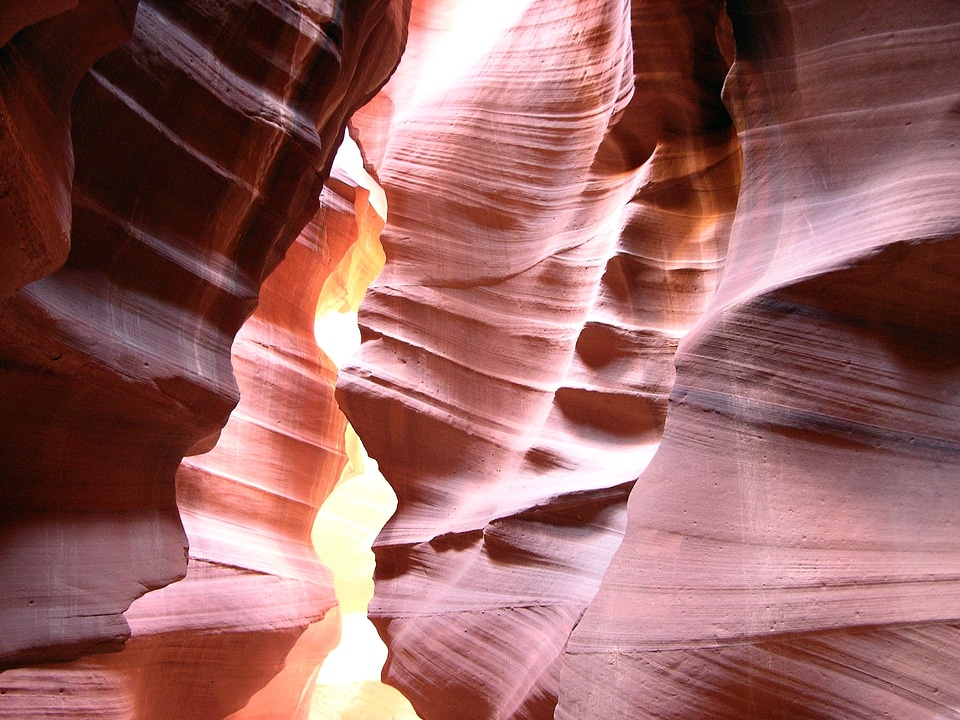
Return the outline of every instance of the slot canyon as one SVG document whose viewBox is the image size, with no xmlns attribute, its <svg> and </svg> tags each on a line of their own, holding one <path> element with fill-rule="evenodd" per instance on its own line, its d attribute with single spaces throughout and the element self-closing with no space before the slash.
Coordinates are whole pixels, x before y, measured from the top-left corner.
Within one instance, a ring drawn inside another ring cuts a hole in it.
<svg viewBox="0 0 960 720">
<path fill-rule="evenodd" d="M 0 0 L 0 718 L 14 720 L 847 720 L 960 718 L 960 2 L 951 0 Z"/>
</svg>

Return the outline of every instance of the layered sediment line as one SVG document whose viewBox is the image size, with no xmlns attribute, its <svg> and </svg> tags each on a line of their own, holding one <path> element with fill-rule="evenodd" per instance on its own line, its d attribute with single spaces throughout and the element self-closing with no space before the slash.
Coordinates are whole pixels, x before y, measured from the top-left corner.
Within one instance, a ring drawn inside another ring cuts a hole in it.
<svg viewBox="0 0 960 720">
<path fill-rule="evenodd" d="M 256 305 L 261 285 L 318 209 L 318 198 L 348 116 L 384 83 L 400 55 L 406 18 L 402 3 L 385 2 L 325 10 L 295 2 L 169 2 L 141 1 L 129 41 L 84 73 L 96 56 L 121 43 L 132 28 L 134 3 L 88 3 L 20 30 L 5 47 L 4 97 L 34 113 L 2 112 L 17 132 L 1 135 L 19 165 L 5 178 L 14 190 L 7 200 L 23 232 L 3 237 L 3 252 L 24 253 L 38 261 L 2 266 L 2 294 L 10 295 L 0 309 L 0 526 L 5 552 L 0 564 L 0 616 L 7 631 L 0 638 L 0 665 L 63 659 L 121 648 L 130 631 L 123 613 L 135 598 L 185 576 L 187 543 L 178 514 L 174 477 L 182 457 L 211 449 L 239 397 L 230 359 L 234 337 Z M 310 538 L 305 512 L 283 532 Z M 59 131 L 58 143 L 31 141 L 49 126 Z M 318 501 L 315 488 L 297 488 L 292 500 Z M 29 229 L 40 226 L 47 249 L 35 249 Z M 306 334 L 312 330 L 313 306 L 307 308 Z M 76 164 L 71 192 L 71 152 Z M 299 563 L 296 553 L 279 563 Z"/>
<path fill-rule="evenodd" d="M 461 4 L 414 3 L 407 53 L 394 78 L 354 122 L 367 159 L 376 166 L 391 209 L 383 240 L 388 263 L 361 306 L 362 350 L 341 374 L 337 398 L 399 497 L 399 510 L 377 540 L 377 585 L 370 613 L 391 651 L 384 678 L 402 689 L 423 718 L 549 718 L 556 702 L 563 648 L 622 536 L 626 492 L 657 449 L 673 375 L 672 354 L 715 290 L 736 202 L 740 163 L 737 144 L 718 94 L 727 67 L 718 43 L 719 7 L 704 5 L 705 16 L 657 7 L 572 2 L 532 2 L 487 16 Z M 463 57 L 439 70 L 448 47 L 461 47 Z M 697 40 L 683 46 L 664 42 L 674 31 Z"/>
<path fill-rule="evenodd" d="M 737 58 L 724 89 L 744 150 L 744 179 L 724 273 L 714 301 L 678 348 L 677 374 L 660 451 L 631 494 L 626 538 L 567 649 L 558 717 L 719 718 L 935 717 L 955 712 L 959 701 L 949 688 L 960 599 L 956 498 L 958 366 L 958 193 L 957 102 L 960 85 L 944 68 L 956 64 L 960 15 L 952 3 L 897 8 L 861 3 L 730 3 Z"/>
</svg>

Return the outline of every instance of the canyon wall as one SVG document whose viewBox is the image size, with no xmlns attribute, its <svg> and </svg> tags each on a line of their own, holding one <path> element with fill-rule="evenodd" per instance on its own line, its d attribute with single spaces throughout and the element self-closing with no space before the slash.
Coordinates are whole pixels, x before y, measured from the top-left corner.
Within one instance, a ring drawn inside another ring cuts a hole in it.
<svg viewBox="0 0 960 720">
<path fill-rule="evenodd" d="M 344 422 L 331 398 L 335 371 L 313 342 L 313 313 L 326 275 L 355 240 L 364 209 L 354 188 L 342 179 L 320 207 L 319 197 L 349 116 L 385 82 L 403 50 L 407 10 L 402 3 L 172 2 L 45 3 L 29 13 L 4 3 L 3 94 L 0 307 L 0 530 L 0 667 L 19 667 L 123 649 L 124 653 L 62 665 L 39 665 L 3 673 L 0 712 L 5 717 L 213 718 L 237 711 L 287 663 L 272 700 L 256 700 L 237 718 L 306 716 L 311 678 L 340 633 L 331 581 L 309 545 L 313 516 L 342 467 Z M 179 467 L 182 458 L 211 450 L 239 397 L 235 367 L 247 397 L 213 453 Z"/>
<path fill-rule="evenodd" d="M 723 93 L 739 132 L 744 166 L 740 198 L 723 275 L 714 300 L 680 346 L 662 446 L 631 494 L 625 539 L 566 651 L 558 718 L 916 718 L 953 717 L 960 708 L 956 679 L 960 586 L 958 401 L 960 397 L 960 147 L 960 8 L 956 3 L 756 2 L 727 2 L 738 52 Z"/>
<path fill-rule="evenodd" d="M 312 318 L 328 272 L 383 215 L 351 175 L 331 169 L 346 119 L 390 206 L 382 239 L 388 263 L 360 311 L 363 347 L 341 374 L 336 397 L 398 495 L 398 511 L 376 542 L 377 587 L 370 613 L 390 650 L 384 678 L 405 692 L 422 718 L 939 718 L 960 712 L 954 681 L 960 620 L 957 506 L 960 224 L 960 7 L 952 0 L 907 4 L 869 0 L 445 0 L 322 2 L 283 0 L 0 0 L 0 668 L 0 717 L 304 719 L 314 673 L 340 632 L 331 579 L 309 547 L 311 521 L 343 465 L 343 420 L 333 409 L 334 369 L 311 340 Z"/>
<path fill-rule="evenodd" d="M 383 676 L 407 695 L 423 718 L 535 718 L 552 716 L 565 640 L 592 597 L 624 528 L 626 494 L 657 448 L 673 376 L 673 353 L 714 292 L 736 204 L 740 167 L 737 142 L 719 93 L 728 68 L 716 36 L 731 42 L 717 2 L 688 7 L 536 0 L 522 4 L 414 2 L 407 51 L 389 85 L 354 120 L 361 146 L 378 171 L 390 208 L 383 241 L 388 263 L 361 305 L 362 350 L 341 373 L 337 398 L 398 496 L 398 511 L 377 540 L 377 589 L 369 612 L 392 652 Z"/>
<path fill-rule="evenodd" d="M 957 304 L 958 154 L 958 6 L 945 2 L 907 8 L 893 3 L 636 2 L 527 4 L 502 10 L 485 46 L 483 16 L 468 3 L 414 3 L 409 50 L 389 86 L 357 119 L 361 140 L 381 175 L 392 212 L 383 241 L 389 261 L 360 313 L 366 343 L 339 386 L 340 401 L 401 498 L 399 512 L 378 540 L 378 585 L 372 613 L 392 652 L 385 676 L 405 691 L 424 718 L 551 717 L 557 692 L 560 718 L 939 717 L 960 707 L 953 689 L 958 606 L 956 509 Z M 630 498 L 626 537 L 593 602 L 593 589 L 622 528 L 622 492 L 639 476 Z M 645 469 L 666 417 L 666 435 L 651 465 Z M 560 654 L 586 603 L 590 607 Z"/>
</svg>

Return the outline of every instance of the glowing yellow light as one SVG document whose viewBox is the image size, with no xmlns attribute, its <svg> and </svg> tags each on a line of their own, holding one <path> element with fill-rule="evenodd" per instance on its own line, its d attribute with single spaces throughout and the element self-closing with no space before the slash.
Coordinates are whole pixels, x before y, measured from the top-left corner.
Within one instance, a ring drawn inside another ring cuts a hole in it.
<svg viewBox="0 0 960 720">
<path fill-rule="evenodd" d="M 374 556 L 370 547 L 379 530 L 396 509 L 396 497 L 378 470 L 376 463 L 367 456 L 351 426 L 347 427 L 348 464 L 341 480 L 319 511 L 313 534 L 314 546 L 324 563 L 333 571 L 337 595 L 343 615 L 343 639 L 321 668 L 319 683 L 358 682 L 364 680 L 378 680 L 387 653 L 375 630 L 366 617 L 367 606 L 373 594 Z"/>
<path fill-rule="evenodd" d="M 373 593 L 374 556 L 370 546 L 381 528 L 397 508 L 396 496 L 348 423 L 344 440 L 348 461 L 337 484 L 318 512 L 312 535 L 313 544 L 322 561 L 332 570 L 342 621 L 341 643 L 329 654 L 320 669 L 311 707 L 311 720 L 420 720 L 402 693 L 378 681 L 388 652 L 365 612 Z M 386 200 L 381 187 L 363 168 L 361 153 L 348 135 L 335 158 L 338 170 L 347 174 L 356 185 L 355 214 L 357 237 L 325 282 L 319 297 L 314 330 L 318 345 L 339 368 L 361 344 L 356 314 L 362 297 L 386 261 L 379 239 L 386 220 Z"/>
<path fill-rule="evenodd" d="M 332 570 L 343 621 L 341 642 L 328 656 L 319 672 L 311 720 L 417 720 L 417 716 L 409 702 L 397 690 L 378 682 L 387 651 L 365 611 L 373 593 L 374 556 L 370 547 L 380 529 L 397 508 L 397 498 L 377 468 L 376 462 L 370 459 L 352 428 L 348 424 L 346 439 L 348 462 L 339 483 L 320 509 L 313 531 L 313 544 L 322 561 Z"/>
</svg>

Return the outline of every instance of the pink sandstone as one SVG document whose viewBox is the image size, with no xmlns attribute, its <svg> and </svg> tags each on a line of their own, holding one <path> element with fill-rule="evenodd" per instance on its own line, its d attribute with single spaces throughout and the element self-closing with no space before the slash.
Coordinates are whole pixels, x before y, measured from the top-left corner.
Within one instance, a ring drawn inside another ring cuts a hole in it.
<svg viewBox="0 0 960 720">
<path fill-rule="evenodd" d="M 340 632 L 330 578 L 308 548 L 310 522 L 342 463 L 332 372 L 308 336 L 322 279 L 363 221 L 362 193 L 337 174 L 320 196 L 346 121 L 387 193 L 386 268 L 363 303 L 361 352 L 341 374 L 337 397 L 399 496 L 399 511 L 377 541 L 377 589 L 371 613 L 391 651 L 384 677 L 407 693 L 423 720 L 486 718 L 942 718 L 960 713 L 956 676 L 960 597 L 957 522 L 960 180 L 960 6 L 952 0 L 897 4 L 886 0 L 411 0 L 330 3 L 287 0 L 0 0 L 0 668 L 0 718 L 303 720 L 309 711 L 309 682 Z M 384 84 L 403 50 L 409 18 L 409 41 L 397 73 L 365 109 L 353 112 Z"/>
<path fill-rule="evenodd" d="M 958 239 L 960 198 L 960 77 L 952 70 L 960 59 L 960 7 L 947 1 L 918 4 L 838 2 L 786 3 L 728 2 L 738 56 L 724 87 L 744 151 L 744 180 L 721 283 L 709 308 L 680 345 L 663 443 L 629 499 L 627 533 L 597 596 L 567 645 L 558 718 L 930 718 L 952 716 L 960 706 L 956 685 L 960 560 L 957 409 L 960 308 Z"/>
<path fill-rule="evenodd" d="M 716 44 L 718 8 L 704 16 L 667 9 L 632 14 L 622 2 L 536 2 L 523 3 L 472 62 L 445 69 L 441 52 L 484 36 L 481 25 L 456 22 L 457 3 L 414 3 L 407 52 L 393 78 L 373 104 L 355 117 L 359 140 L 378 170 L 390 207 L 383 239 L 388 263 L 362 305 L 363 345 L 353 364 L 342 371 L 338 394 L 348 416 L 398 494 L 399 510 L 377 541 L 377 585 L 371 613 L 392 653 L 384 677 L 403 691 L 423 718 L 538 718 L 552 715 L 566 639 L 590 600 L 623 530 L 625 494 L 658 447 L 677 340 L 712 295 L 737 197 L 739 154 L 719 92 L 727 66 Z M 713 42 L 713 53 L 668 41 L 676 33 Z"/>
<path fill-rule="evenodd" d="M 176 492 L 174 477 L 182 457 L 211 449 L 239 396 L 229 353 L 234 337 L 256 304 L 261 285 L 317 210 L 319 194 L 349 115 L 385 81 L 400 55 L 406 24 L 402 3 L 380 2 L 327 13 L 314 4 L 145 0 L 140 3 L 81 2 L 76 9 L 46 19 L 10 12 L 0 18 L 37 22 L 15 33 L 5 48 L 4 118 L 18 134 L 2 134 L 21 163 L 3 167 L 18 234 L 5 233 L 4 300 L 0 310 L 0 457 L 3 553 L 0 559 L 0 664 L 8 667 L 120 650 L 133 628 L 129 651 L 103 663 L 136 678 L 120 695 L 151 717 L 217 717 L 238 709 L 281 668 L 284 657 L 307 626 L 335 604 L 328 578 L 307 552 L 311 516 L 336 475 L 342 422 L 307 410 L 320 406 L 331 412 L 333 373 L 318 366 L 309 295 L 318 293 L 324 270 L 301 256 L 344 251 L 309 233 L 291 253 L 290 268 L 263 290 L 263 308 L 248 330 L 273 344 L 258 352 L 283 390 L 301 376 L 316 387 L 309 407 L 289 407 L 290 427 L 306 426 L 313 445 L 289 460 L 303 476 L 273 478 L 251 467 L 245 469 L 265 483 L 256 508 L 236 490 L 228 492 L 215 472 L 186 474 Z M 206 676 L 233 679 L 212 700 L 176 695 Z M 247 445 L 262 466 L 286 438 L 280 432 Z M 278 359 L 299 353 L 310 336 L 314 367 L 300 371 Z M 239 527 L 246 544 L 226 553 L 218 525 Z M 91 660 L 63 668 L 63 675 L 97 683 Z M 134 599 L 186 575 L 188 579 L 123 615 Z M 237 348 L 243 371 L 256 378 L 258 362 L 248 343 Z M 271 417 L 268 387 L 256 387 L 266 408 L 248 408 L 245 417 Z M 197 536 L 190 568 L 179 510 Z M 225 442 L 213 467 L 240 460 Z M 96 56 L 122 43 L 132 28 L 132 38 L 82 76 Z M 172 663 L 181 675 L 149 671 Z M 28 89 L 50 106 L 30 103 Z"/>
</svg>

